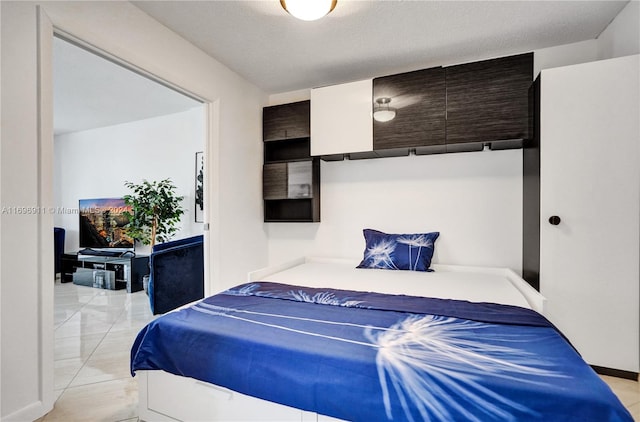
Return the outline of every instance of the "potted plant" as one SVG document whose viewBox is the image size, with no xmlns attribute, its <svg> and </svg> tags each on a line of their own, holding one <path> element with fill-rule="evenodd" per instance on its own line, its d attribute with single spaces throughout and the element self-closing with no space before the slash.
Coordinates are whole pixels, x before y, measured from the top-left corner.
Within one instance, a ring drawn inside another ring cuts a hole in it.
<svg viewBox="0 0 640 422">
<path fill-rule="evenodd" d="M 125 212 L 129 222 L 126 227 L 127 232 L 132 238 L 140 241 L 144 244 L 153 247 L 157 241 L 164 242 L 170 239 L 177 230 L 176 226 L 184 212 L 181 203 L 183 196 L 177 196 L 175 192 L 176 188 L 169 178 L 164 180 L 151 182 L 144 180 L 139 185 L 125 180 L 124 186 L 132 190 L 132 194 L 124 195 L 125 203 L 132 207 L 132 213 Z"/>
</svg>

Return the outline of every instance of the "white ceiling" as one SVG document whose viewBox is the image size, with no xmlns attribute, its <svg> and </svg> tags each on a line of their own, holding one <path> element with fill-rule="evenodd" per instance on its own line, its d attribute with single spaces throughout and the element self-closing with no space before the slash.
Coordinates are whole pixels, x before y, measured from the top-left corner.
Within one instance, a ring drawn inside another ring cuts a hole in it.
<svg viewBox="0 0 640 422">
<path fill-rule="evenodd" d="M 300 21 L 285 13 L 278 0 L 246 1 L 133 1 L 136 6 L 269 94 L 340 83 L 440 65 L 446 65 L 505 55 L 596 38 L 627 3 L 627 1 L 482 1 L 465 1 L 339 0 L 336 9 L 323 19 L 312 22 Z M 57 38 L 54 43 L 54 125 L 56 134 L 100 127 L 183 111 L 198 105 L 194 101 L 128 70 Z"/>
<path fill-rule="evenodd" d="M 135 5 L 268 93 L 278 93 L 351 81 L 429 67 L 463 62 L 473 58 L 493 57 L 597 38 L 628 1 L 465 1 L 339 0 L 334 11 L 322 19 L 311 22 L 297 20 L 283 10 L 278 0 L 237 1 L 132 1 Z"/>
<path fill-rule="evenodd" d="M 54 38 L 53 49 L 54 119 L 54 135 L 114 125 L 185 111 L 201 104 L 179 93 L 85 50 L 58 38 Z"/>
</svg>

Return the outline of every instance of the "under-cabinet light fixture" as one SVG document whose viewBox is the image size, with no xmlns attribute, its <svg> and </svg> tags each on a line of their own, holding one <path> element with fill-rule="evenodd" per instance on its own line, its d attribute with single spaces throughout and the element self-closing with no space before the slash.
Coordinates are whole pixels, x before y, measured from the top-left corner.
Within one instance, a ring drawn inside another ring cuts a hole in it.
<svg viewBox="0 0 640 422">
<path fill-rule="evenodd" d="M 307 21 L 311 21 L 319 19 L 325 16 L 333 10 L 337 4 L 337 0 L 280 0 L 281 5 L 284 9 L 286 11 L 293 16 L 299 19 Z"/>
<path fill-rule="evenodd" d="M 376 98 L 376 104 L 374 105 L 373 116 L 374 119 L 379 122 L 387 122 L 395 118 L 396 114 L 396 109 L 389 106 L 391 99 L 387 97 Z"/>
</svg>

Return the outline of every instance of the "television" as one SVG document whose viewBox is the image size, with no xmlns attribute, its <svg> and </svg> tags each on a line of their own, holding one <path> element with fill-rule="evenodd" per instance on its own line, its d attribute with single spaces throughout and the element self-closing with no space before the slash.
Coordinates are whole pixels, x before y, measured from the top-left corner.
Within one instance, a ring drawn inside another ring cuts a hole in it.
<svg viewBox="0 0 640 422">
<path fill-rule="evenodd" d="M 132 207 L 127 205 L 123 198 L 102 198 L 98 199 L 79 199 L 79 245 L 81 248 L 102 249 L 120 249 L 125 250 L 134 248 L 134 241 L 126 232 L 125 227 L 129 221 L 123 212 L 127 211 L 132 214 Z"/>
</svg>

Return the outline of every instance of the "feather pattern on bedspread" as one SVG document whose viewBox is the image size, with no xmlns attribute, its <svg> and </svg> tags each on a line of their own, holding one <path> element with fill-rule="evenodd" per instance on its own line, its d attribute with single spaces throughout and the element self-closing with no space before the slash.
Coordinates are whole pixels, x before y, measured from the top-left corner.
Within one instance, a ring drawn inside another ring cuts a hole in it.
<svg viewBox="0 0 640 422">
<path fill-rule="evenodd" d="M 316 289 L 266 282 L 257 282 L 239 286 L 204 300 L 188 308 L 159 317 L 141 331 L 132 348 L 131 371 L 159 369 L 209 382 L 255 397 L 347 420 L 472 421 L 632 421 L 631 416 L 609 389 L 549 322 L 534 311 L 514 306 L 329 289 Z"/>
</svg>

